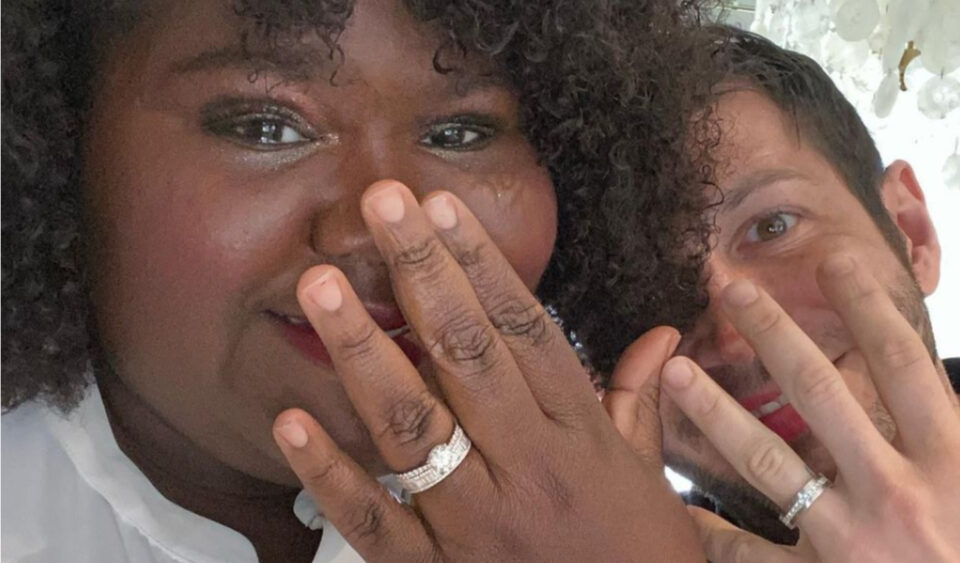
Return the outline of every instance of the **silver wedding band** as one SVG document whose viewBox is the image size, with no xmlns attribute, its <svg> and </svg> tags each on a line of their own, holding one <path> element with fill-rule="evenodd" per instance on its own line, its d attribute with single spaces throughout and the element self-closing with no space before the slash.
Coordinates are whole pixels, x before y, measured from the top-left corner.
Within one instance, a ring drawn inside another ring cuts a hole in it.
<svg viewBox="0 0 960 563">
<path fill-rule="evenodd" d="M 412 494 L 423 492 L 438 484 L 456 470 L 466 457 L 471 448 L 472 444 L 459 424 L 455 423 L 453 433 L 448 442 L 438 445 L 431 449 L 424 464 L 407 472 L 395 474 L 395 478 L 405 492 Z"/>
<path fill-rule="evenodd" d="M 832 485 L 831 481 L 826 477 L 821 474 L 815 475 L 811 473 L 811 477 L 795 495 L 788 510 L 780 515 L 780 521 L 790 529 L 795 529 L 796 525 L 795 520 L 812 505 L 826 489 Z"/>
</svg>

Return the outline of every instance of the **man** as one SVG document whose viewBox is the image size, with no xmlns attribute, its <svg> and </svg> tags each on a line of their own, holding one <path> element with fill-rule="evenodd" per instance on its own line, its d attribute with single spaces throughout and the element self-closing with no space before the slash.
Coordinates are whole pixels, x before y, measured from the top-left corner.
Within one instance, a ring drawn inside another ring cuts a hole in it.
<svg viewBox="0 0 960 563">
<path fill-rule="evenodd" d="M 956 560 L 960 539 L 945 527 L 960 516 L 955 468 L 960 456 L 960 420 L 956 397 L 960 364 L 939 361 L 923 298 L 937 288 L 941 250 L 911 165 L 899 160 L 884 168 L 879 153 L 856 112 L 815 62 L 750 33 L 722 28 L 716 56 L 727 73 L 715 110 L 721 126 L 717 201 L 712 217 L 718 231 L 704 272 L 711 305 L 678 345 L 677 353 L 694 361 L 673 359 L 664 366 L 661 407 L 666 462 L 694 481 L 697 504 L 710 503 L 750 535 L 705 512 L 692 510 L 711 561 L 842 560 Z M 783 544 L 796 544 L 798 535 L 777 519 L 792 507 L 801 530 L 799 545 L 784 549 L 757 536 Z M 622 364 L 613 378 L 613 388 L 637 388 L 636 373 Z M 805 501 L 794 496 L 803 487 L 824 499 Z M 832 490 L 812 477 L 820 473 L 835 481 Z"/>
</svg>

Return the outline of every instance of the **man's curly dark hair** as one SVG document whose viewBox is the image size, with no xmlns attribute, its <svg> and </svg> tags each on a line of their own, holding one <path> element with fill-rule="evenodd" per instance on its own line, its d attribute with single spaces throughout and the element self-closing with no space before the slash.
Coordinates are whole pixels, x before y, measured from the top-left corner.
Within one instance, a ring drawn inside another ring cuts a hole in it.
<svg viewBox="0 0 960 563">
<path fill-rule="evenodd" d="M 714 78 L 699 26 L 700 11 L 697 0 L 542 0 L 406 0 L 411 14 L 441 31 L 434 64 L 439 72 L 451 72 L 441 63 L 445 48 L 490 55 L 520 97 L 526 134 L 553 178 L 559 204 L 559 229 L 555 255 L 539 289 L 541 298 L 552 306 L 588 352 L 598 372 L 606 372 L 632 338 L 656 324 L 687 325 L 705 305 L 698 286 L 711 228 L 701 221 L 706 199 L 702 185 L 713 176 L 709 151 L 717 136 L 704 109 Z M 5 411 L 27 400 L 41 400 L 65 410 L 75 404 L 95 373 L 106 366 L 92 325 L 88 299 L 81 158 L 86 113 L 96 92 L 99 65 L 119 36 L 135 28 L 150 0 L 20 0 L 5 3 L 2 18 L 3 61 L 2 122 L 2 392 Z M 337 55 L 337 40 L 354 8 L 349 0 L 226 0 L 249 24 L 249 33 L 277 40 L 316 34 Z"/>
</svg>

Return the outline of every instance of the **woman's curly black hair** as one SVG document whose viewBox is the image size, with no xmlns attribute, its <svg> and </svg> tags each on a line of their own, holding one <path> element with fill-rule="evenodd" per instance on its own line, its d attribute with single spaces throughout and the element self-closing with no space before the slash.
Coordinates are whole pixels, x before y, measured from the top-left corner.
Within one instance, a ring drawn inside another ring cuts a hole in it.
<svg viewBox="0 0 960 563">
<path fill-rule="evenodd" d="M 406 0 L 411 14 L 434 25 L 443 36 L 434 63 L 439 72 L 452 71 L 440 63 L 445 48 L 490 55 L 515 89 L 522 105 L 525 131 L 554 180 L 559 204 L 559 229 L 555 255 L 538 291 L 581 342 L 598 372 L 605 373 L 633 337 L 658 324 L 689 325 L 706 303 L 698 285 L 711 228 L 701 220 L 707 199 L 702 186 L 712 178 L 711 149 L 717 136 L 705 108 L 715 79 L 699 26 L 700 11 L 696 0 L 452 0 Z M 34 398 L 68 410 L 104 363 L 90 319 L 85 262 L 81 151 L 86 111 L 97 89 L 97 68 L 118 36 L 133 29 L 151 0 L 18 0 L 5 3 L 2 18 L 3 61 L 2 122 L 2 392 L 5 411 Z M 354 8 L 349 0 L 227 0 L 249 23 L 249 32 L 280 41 L 316 33 L 337 55 L 337 40 Z"/>
</svg>

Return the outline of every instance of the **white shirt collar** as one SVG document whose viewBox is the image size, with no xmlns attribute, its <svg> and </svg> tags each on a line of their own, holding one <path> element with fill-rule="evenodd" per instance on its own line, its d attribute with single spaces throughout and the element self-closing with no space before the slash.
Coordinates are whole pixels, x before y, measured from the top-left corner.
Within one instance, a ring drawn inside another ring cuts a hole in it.
<svg viewBox="0 0 960 563">
<path fill-rule="evenodd" d="M 108 502 L 120 518 L 138 530 L 152 544 L 180 560 L 198 563 L 256 561 L 253 545 L 241 534 L 221 524 L 198 515 L 166 499 L 120 449 L 113 435 L 99 391 L 95 386 L 91 386 L 82 402 L 64 418 L 50 409 L 46 413 L 46 421 L 53 435 L 65 450 L 83 479 Z M 317 510 L 309 496 L 301 492 L 292 508 L 299 520 L 312 529 L 325 528 L 320 546 L 314 559 L 314 563 L 362 561 L 333 526 L 325 522 L 321 511 Z"/>
</svg>

